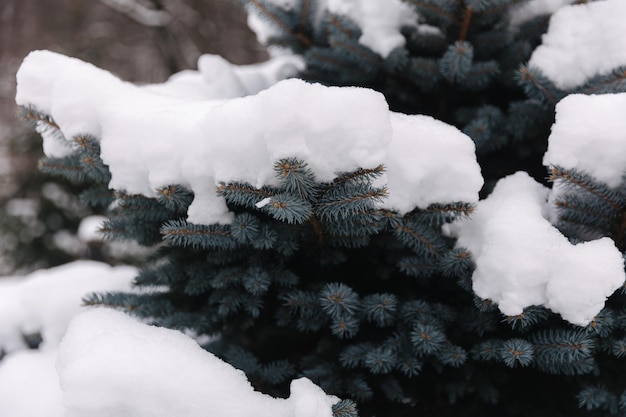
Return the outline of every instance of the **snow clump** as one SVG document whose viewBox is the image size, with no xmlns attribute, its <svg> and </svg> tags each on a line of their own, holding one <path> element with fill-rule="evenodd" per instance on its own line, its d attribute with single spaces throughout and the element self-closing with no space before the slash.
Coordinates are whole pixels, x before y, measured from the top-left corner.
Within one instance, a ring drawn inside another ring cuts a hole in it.
<svg viewBox="0 0 626 417">
<path fill-rule="evenodd" d="M 529 67 L 536 67 L 559 88 L 565 90 L 578 87 L 594 76 L 610 74 L 613 69 L 626 65 L 626 36 L 624 36 L 624 24 L 626 13 L 626 0 L 606 0 L 562 7 L 552 15 L 547 33 L 542 36 L 542 44 L 534 50 L 529 63 Z"/>
<path fill-rule="evenodd" d="M 417 207 L 424 208 L 433 203 L 476 202 L 483 183 L 472 140 L 457 129 L 426 116 L 404 116 L 391 113 L 382 94 L 368 89 L 352 87 L 327 87 L 294 79 L 282 81 L 256 95 L 226 100 L 188 100 L 164 95 L 123 82 L 106 72 L 82 61 L 47 51 L 35 51 L 27 56 L 17 74 L 18 84 L 16 102 L 20 105 L 31 106 L 51 116 L 63 133 L 44 139 L 65 141 L 62 154 L 51 152 L 49 156 L 63 156 L 77 135 L 90 134 L 100 139 L 101 157 L 112 173 L 110 188 L 155 197 L 157 188 L 179 183 L 193 190 L 195 197 L 188 211 L 189 222 L 201 224 L 229 223 L 232 218 L 223 199 L 215 194 L 215 188 L 221 182 L 243 181 L 257 187 L 279 184 L 272 165 L 280 159 L 294 157 L 306 161 L 318 181 L 331 181 L 341 172 L 384 165 L 388 168 L 381 182 L 389 185 L 389 196 L 383 203 L 384 207 L 398 210 L 403 214 Z"/>
<path fill-rule="evenodd" d="M 457 245 L 469 249 L 475 259 L 476 267 L 472 277 L 474 292 L 480 297 L 497 303 L 502 313 L 508 316 L 520 315 L 524 308 L 535 305 L 543 305 L 573 324 L 585 326 L 601 311 L 607 298 L 624 283 L 625 277 L 623 257 L 610 238 L 606 238 L 574 245 L 544 218 L 549 190 L 535 181 L 527 173 L 519 172 L 499 180 L 491 196 L 479 202 L 471 220 L 452 225 L 451 233 L 458 238 Z"/>
<path fill-rule="evenodd" d="M 626 93 L 618 94 L 590 95 L 575 94 L 567 96 L 556 105 L 556 119 L 551 131 L 548 141 L 548 149 L 544 157 L 544 166 L 556 166 L 567 169 L 575 169 L 587 173 L 610 187 L 614 188 L 623 183 L 626 170 Z"/>
</svg>

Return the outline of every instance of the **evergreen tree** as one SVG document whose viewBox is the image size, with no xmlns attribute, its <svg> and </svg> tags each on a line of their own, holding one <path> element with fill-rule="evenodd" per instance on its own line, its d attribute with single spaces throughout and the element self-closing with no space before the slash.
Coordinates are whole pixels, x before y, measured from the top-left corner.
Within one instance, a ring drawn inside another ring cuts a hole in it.
<svg viewBox="0 0 626 417">
<path fill-rule="evenodd" d="M 60 265 L 86 255 L 86 248 L 76 235 L 81 220 L 93 212 L 78 197 L 82 187 L 61 178 L 54 182 L 48 176 L 37 172 L 37 160 L 42 157 L 40 138 L 34 132 L 20 131 L 9 139 L 8 153 L 14 168 L 6 173 L 3 194 L 0 200 L 0 269 L 2 275 L 7 275 Z"/>
<path fill-rule="evenodd" d="M 85 180 L 94 186 L 83 195 L 104 205 L 114 201 L 104 232 L 112 239 L 127 239 L 159 247 L 134 282 L 140 288 L 168 288 L 154 292 L 93 294 L 85 299 L 85 304 L 113 306 L 162 326 L 220 336 L 204 347 L 245 372 L 255 386 L 263 392 L 285 396 L 289 380 L 304 375 L 330 393 L 346 399 L 333 407 L 336 416 L 413 415 L 454 415 L 559 416 L 586 415 L 587 411 L 618 415 L 626 411 L 623 356 L 626 349 L 626 301 L 624 292 L 614 294 L 600 314 L 586 327 L 570 325 L 544 307 L 530 306 L 517 316 L 503 316 L 491 301 L 478 298 L 472 291 L 473 257 L 443 231 L 447 224 L 471 216 L 473 205 L 467 202 L 435 204 L 403 214 L 377 206 L 388 191 L 377 182 L 386 167 L 345 171 L 331 181 L 320 181 L 304 160 L 284 157 L 273 165 L 278 185 L 260 187 L 240 181 L 223 182 L 216 190 L 234 216 L 231 224 L 200 225 L 187 221 L 187 212 L 195 193 L 180 183 L 162 187 L 157 198 L 114 191 L 101 193 L 112 176 L 102 160 L 98 138 L 83 134 L 74 138 L 76 153 L 47 162 L 59 174 Z M 491 182 L 521 168 L 542 179 L 546 174 L 541 162 L 558 100 L 572 93 L 612 93 L 626 91 L 623 67 L 572 89 L 560 89 L 536 68 L 525 66 L 549 23 L 549 16 L 539 16 L 513 28 L 509 13 L 524 0 L 405 0 L 421 21 L 401 28 L 405 43 L 382 55 L 362 43 L 360 25 L 343 15 L 329 13 L 321 0 L 298 0 L 281 5 L 269 0 L 249 0 L 246 7 L 275 27 L 268 44 L 289 49 L 306 60 L 300 78 L 325 84 L 362 86 L 381 91 L 394 111 L 429 114 L 459 127 L 474 140 L 484 177 Z M 558 197 L 558 227 L 574 241 L 609 236 L 623 254 L 625 247 L 626 188 L 606 186 L 588 174 L 552 166 L 549 180 L 568 185 Z M 22 115 L 53 136 L 61 131 L 50 116 L 26 107 Z"/>
</svg>

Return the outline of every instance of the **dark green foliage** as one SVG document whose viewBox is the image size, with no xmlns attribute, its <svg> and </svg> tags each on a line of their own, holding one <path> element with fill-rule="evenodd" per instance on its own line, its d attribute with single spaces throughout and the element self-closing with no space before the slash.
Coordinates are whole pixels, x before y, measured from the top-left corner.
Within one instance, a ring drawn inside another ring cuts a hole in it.
<svg viewBox="0 0 626 417">
<path fill-rule="evenodd" d="M 606 236 L 611 237 L 622 252 L 626 249 L 626 192 L 626 183 L 618 188 L 613 189 L 584 173 L 573 170 L 569 170 L 558 167 L 553 167 L 550 171 L 550 180 L 556 183 L 563 191 L 557 195 L 555 203 L 558 213 L 558 221 L 557 226 L 567 235 L 573 238 L 585 240 Z"/>
</svg>

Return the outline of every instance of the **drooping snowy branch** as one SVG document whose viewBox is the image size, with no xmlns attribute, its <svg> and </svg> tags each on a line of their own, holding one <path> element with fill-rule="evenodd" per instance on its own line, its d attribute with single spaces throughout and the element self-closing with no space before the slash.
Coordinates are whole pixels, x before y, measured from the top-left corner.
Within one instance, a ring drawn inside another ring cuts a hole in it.
<svg viewBox="0 0 626 417">
<path fill-rule="evenodd" d="M 390 196 L 381 204 L 402 213 L 434 203 L 475 202 L 483 182 L 471 139 L 453 127 L 425 116 L 402 116 L 390 112 L 383 96 L 375 91 L 359 88 L 324 87 L 297 80 L 285 80 L 255 95 L 223 101 L 199 101 L 167 96 L 123 82 L 104 71 L 78 60 L 45 51 L 36 51 L 26 58 L 17 75 L 18 83 L 17 104 L 32 107 L 51 116 L 65 140 L 62 152 L 70 151 L 75 137 L 88 134 L 100 139 L 101 157 L 112 173 L 110 188 L 154 197 L 156 189 L 172 184 L 181 184 L 193 190 L 195 198 L 188 212 L 190 222 L 203 224 L 228 223 L 231 219 L 224 201 L 215 195 L 215 188 L 220 182 L 243 181 L 258 187 L 277 184 L 273 164 L 281 158 L 299 158 L 306 161 L 318 181 L 330 181 L 342 172 L 385 165 L 387 170 L 382 180 L 388 187 Z M 59 134 L 43 140 L 59 140 Z"/>
</svg>

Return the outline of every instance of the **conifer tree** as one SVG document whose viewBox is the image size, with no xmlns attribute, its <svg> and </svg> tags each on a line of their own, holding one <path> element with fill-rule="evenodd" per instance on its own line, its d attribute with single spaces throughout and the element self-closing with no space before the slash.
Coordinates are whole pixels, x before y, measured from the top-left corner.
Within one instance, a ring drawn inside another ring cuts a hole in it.
<svg viewBox="0 0 626 417">
<path fill-rule="evenodd" d="M 198 224 L 188 221 L 188 209 L 196 196 L 191 188 L 177 183 L 159 189 L 157 198 L 105 189 L 112 175 L 102 159 L 98 138 L 90 135 L 74 136 L 75 153 L 46 163 L 59 174 L 79 178 L 93 186 L 84 193 L 88 200 L 112 207 L 103 231 L 110 239 L 127 239 L 158 248 L 135 281 L 136 287 L 160 291 L 94 294 L 85 299 L 86 305 L 105 305 L 121 309 L 159 325 L 219 337 L 204 346 L 244 372 L 259 391 L 285 396 L 289 380 L 304 375 L 341 400 L 333 409 L 336 416 L 438 415 L 573 416 L 595 412 L 620 416 L 626 409 L 626 390 L 622 376 L 626 368 L 626 294 L 618 291 L 587 327 L 572 325 L 542 306 L 529 306 L 519 315 L 503 316 L 492 301 L 478 298 L 472 290 L 473 254 L 456 244 L 445 230 L 450 223 L 471 217 L 475 205 L 470 202 L 436 203 L 404 213 L 380 208 L 388 190 L 380 182 L 385 166 L 340 172 L 331 182 L 318 179 L 306 160 L 287 157 L 274 162 L 276 186 L 262 186 L 234 180 L 221 182 L 216 191 L 234 217 L 230 224 Z M 626 91 L 623 66 L 571 89 L 560 88 L 539 70 L 526 64 L 548 26 L 549 16 L 539 15 L 514 28 L 509 16 L 524 0 L 404 0 L 420 21 L 401 26 L 402 44 L 384 53 L 362 43 L 363 28 L 347 16 L 330 12 L 322 0 L 271 1 L 248 0 L 246 7 L 274 28 L 267 44 L 287 49 L 305 59 L 299 78 L 328 85 L 367 87 L 382 92 L 393 111 L 431 115 L 456 126 L 473 139 L 489 193 L 493 182 L 521 168 L 542 179 L 546 174 L 542 162 L 557 101 L 573 93 L 600 94 Z M 548 175 L 563 190 L 556 198 L 558 228 L 574 242 L 608 236 L 625 253 L 626 188 L 608 186 L 587 173 L 553 165 Z M 51 116 L 26 106 L 22 114 L 48 136 L 62 135 Z"/>
</svg>

